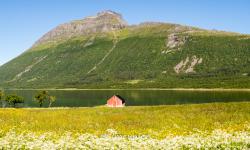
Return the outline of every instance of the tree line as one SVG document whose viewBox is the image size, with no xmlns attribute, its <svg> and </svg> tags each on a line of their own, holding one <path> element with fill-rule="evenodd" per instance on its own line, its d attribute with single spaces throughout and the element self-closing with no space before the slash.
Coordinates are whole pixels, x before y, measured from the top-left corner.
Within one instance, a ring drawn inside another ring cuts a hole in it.
<svg viewBox="0 0 250 150">
<path fill-rule="evenodd" d="M 50 95 L 48 91 L 39 91 L 34 97 L 34 101 L 36 101 L 39 105 L 39 107 L 42 107 L 44 103 L 44 102 L 48 101 L 49 103 L 48 107 L 51 107 L 54 102 L 56 101 L 56 97 L 51 95 Z M 4 101 L 7 102 L 10 107 L 14 107 L 15 108 L 18 103 L 24 103 L 24 98 L 21 96 L 16 95 L 18 94 L 13 94 L 5 95 L 4 91 L 0 90 L 0 101 Z"/>
</svg>

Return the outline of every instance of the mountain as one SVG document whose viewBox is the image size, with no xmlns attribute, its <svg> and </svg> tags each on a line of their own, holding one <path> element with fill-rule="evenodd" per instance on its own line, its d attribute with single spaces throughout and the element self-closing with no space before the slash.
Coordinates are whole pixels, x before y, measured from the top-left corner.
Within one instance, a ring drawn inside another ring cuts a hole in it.
<svg viewBox="0 0 250 150">
<path fill-rule="evenodd" d="M 136 25 L 128 25 L 121 15 L 112 11 L 105 11 L 99 13 L 95 16 L 88 17 L 60 25 L 40 38 L 32 47 L 21 55 L 0 67 L 0 86 L 7 88 L 250 88 L 250 35 L 245 35 L 236 33 L 212 30 L 206 30 L 182 25 L 157 22 L 147 22 Z"/>
</svg>

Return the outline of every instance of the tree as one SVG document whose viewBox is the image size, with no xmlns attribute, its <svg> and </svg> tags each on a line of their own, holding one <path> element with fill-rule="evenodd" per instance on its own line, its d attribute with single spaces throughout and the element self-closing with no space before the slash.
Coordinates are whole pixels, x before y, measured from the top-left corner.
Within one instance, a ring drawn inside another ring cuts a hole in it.
<svg viewBox="0 0 250 150">
<path fill-rule="evenodd" d="M 5 101 L 7 101 L 9 105 L 13 105 L 15 107 L 17 103 L 24 103 L 24 101 L 23 97 L 19 96 L 12 94 L 14 95 L 7 95 Z"/>
<path fill-rule="evenodd" d="M 56 101 L 56 97 L 54 96 L 49 96 L 49 107 L 51 107 L 52 103 L 54 103 Z"/>
<path fill-rule="evenodd" d="M 52 104 L 56 101 L 56 97 L 54 96 L 50 96 L 48 91 L 40 91 L 42 92 L 38 92 L 37 95 L 35 95 L 34 99 L 38 102 L 40 107 L 42 107 L 44 102 L 48 100 L 49 102 L 49 106 L 50 108 Z"/>
<path fill-rule="evenodd" d="M 42 107 L 42 106 L 46 99 L 47 101 L 48 97 L 48 91 L 42 91 L 38 93 L 36 94 L 38 95 L 35 95 L 34 99 L 38 102 L 40 107 Z"/>
<path fill-rule="evenodd" d="M 3 91 L 0 91 L 0 101 L 3 99 L 4 93 Z"/>
<path fill-rule="evenodd" d="M 0 100 L 2 103 L 3 105 L 3 103 L 2 100 L 3 102 L 4 93 L 1 89 L 0 92 Z"/>
</svg>

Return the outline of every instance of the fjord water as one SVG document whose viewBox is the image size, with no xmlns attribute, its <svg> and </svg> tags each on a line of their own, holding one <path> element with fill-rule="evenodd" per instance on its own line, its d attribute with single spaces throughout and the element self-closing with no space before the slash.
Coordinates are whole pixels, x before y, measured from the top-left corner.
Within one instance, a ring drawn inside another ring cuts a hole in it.
<svg viewBox="0 0 250 150">
<path fill-rule="evenodd" d="M 187 104 L 205 103 L 218 102 L 231 102 L 250 101 L 250 92 L 246 91 L 191 91 L 169 90 L 49 90 L 49 94 L 57 97 L 56 101 L 53 105 L 53 107 L 90 107 L 104 105 L 106 104 L 107 99 L 113 95 L 117 94 L 124 98 L 127 106 L 140 106 L 164 105 Z M 8 94 L 16 94 L 24 97 L 26 103 L 19 105 L 21 107 L 38 107 L 38 104 L 34 100 L 34 95 L 39 91 L 33 90 L 6 90 L 5 93 Z M 45 103 L 43 107 L 47 107 L 49 103 Z"/>
</svg>

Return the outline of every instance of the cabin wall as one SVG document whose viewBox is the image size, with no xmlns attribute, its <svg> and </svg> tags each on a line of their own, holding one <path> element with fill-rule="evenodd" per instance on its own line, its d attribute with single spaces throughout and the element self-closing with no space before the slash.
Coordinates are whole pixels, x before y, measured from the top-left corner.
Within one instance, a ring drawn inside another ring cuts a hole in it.
<svg viewBox="0 0 250 150">
<path fill-rule="evenodd" d="M 107 106 L 110 107 L 123 107 L 126 105 L 122 103 L 122 99 L 121 101 L 118 97 L 114 96 L 107 101 Z"/>
</svg>

